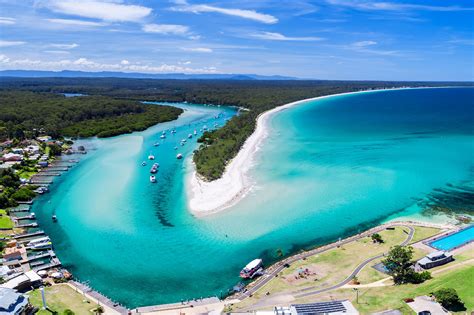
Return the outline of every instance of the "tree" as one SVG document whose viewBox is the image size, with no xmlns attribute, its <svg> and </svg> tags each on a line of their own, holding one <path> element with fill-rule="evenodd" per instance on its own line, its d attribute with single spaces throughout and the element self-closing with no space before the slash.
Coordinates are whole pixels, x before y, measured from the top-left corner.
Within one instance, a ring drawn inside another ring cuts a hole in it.
<svg viewBox="0 0 474 315">
<path fill-rule="evenodd" d="M 70 309 L 66 309 L 63 313 L 65 315 L 75 315 L 75 313 L 71 310 Z"/>
<path fill-rule="evenodd" d="M 384 242 L 380 234 L 376 233 L 375 233 L 371 235 L 371 238 L 374 243 L 384 243 Z"/>
<path fill-rule="evenodd" d="M 61 155 L 62 150 L 60 146 L 55 144 L 49 144 L 48 146 L 50 149 L 50 156 L 57 156 Z"/>
<path fill-rule="evenodd" d="M 438 302 L 444 307 L 449 310 L 454 311 L 462 311 L 467 309 L 464 306 L 464 304 L 459 297 L 456 290 L 453 288 L 442 288 L 433 293 L 435 297 L 437 302 Z"/>
<path fill-rule="evenodd" d="M 395 284 L 399 284 L 408 283 L 412 277 L 414 270 L 410 267 L 412 266 L 413 248 L 411 247 L 404 247 L 397 245 L 390 249 L 386 259 L 382 262 L 390 275 L 393 277 Z"/>
</svg>

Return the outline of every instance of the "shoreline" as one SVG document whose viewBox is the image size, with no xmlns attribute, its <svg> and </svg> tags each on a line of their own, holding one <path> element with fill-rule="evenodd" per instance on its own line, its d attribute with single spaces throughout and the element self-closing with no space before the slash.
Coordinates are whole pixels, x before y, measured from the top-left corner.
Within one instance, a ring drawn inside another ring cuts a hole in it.
<svg viewBox="0 0 474 315">
<path fill-rule="evenodd" d="M 186 187 L 189 211 L 197 217 L 202 217 L 218 213 L 235 205 L 245 197 L 252 188 L 253 184 L 248 172 L 253 165 L 255 155 L 259 150 L 263 141 L 268 135 L 267 121 L 273 115 L 284 110 L 309 102 L 328 98 L 338 96 L 384 91 L 412 89 L 435 88 L 437 87 L 403 87 L 401 88 L 392 88 L 365 90 L 333 94 L 309 98 L 285 104 L 259 114 L 256 121 L 256 128 L 233 159 L 228 164 L 221 178 L 210 182 L 203 180 L 198 174 L 192 161 L 189 162 L 192 172 L 187 176 L 186 183 Z"/>
</svg>

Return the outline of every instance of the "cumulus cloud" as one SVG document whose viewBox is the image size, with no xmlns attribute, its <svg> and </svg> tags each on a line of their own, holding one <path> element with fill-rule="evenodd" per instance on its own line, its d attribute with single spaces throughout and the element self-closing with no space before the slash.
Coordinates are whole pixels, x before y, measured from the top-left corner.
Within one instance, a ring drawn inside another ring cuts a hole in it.
<svg viewBox="0 0 474 315">
<path fill-rule="evenodd" d="M 15 18 L 5 17 L 0 17 L 0 24 L 5 25 L 11 25 L 16 24 L 16 20 Z"/>
<path fill-rule="evenodd" d="M 14 41 L 0 40 L 0 47 L 6 47 L 17 46 L 25 44 L 27 42 L 21 41 Z"/>
<path fill-rule="evenodd" d="M 210 48 L 200 47 L 196 47 L 194 48 L 182 48 L 182 50 L 192 52 L 209 53 L 213 52 L 214 51 Z"/>
<path fill-rule="evenodd" d="M 144 32 L 151 33 L 155 33 L 169 35 L 171 34 L 176 35 L 187 35 L 189 31 L 188 27 L 183 25 L 169 24 L 147 24 L 142 27 Z"/>
<path fill-rule="evenodd" d="M 249 35 L 254 38 L 266 40 L 281 41 L 319 41 L 324 39 L 325 38 L 317 37 L 294 37 L 286 36 L 280 33 L 270 32 L 259 32 L 261 33 L 256 33 Z"/>
<path fill-rule="evenodd" d="M 224 8 L 216 6 L 204 4 L 190 4 L 186 1 L 180 0 L 178 1 L 174 1 L 177 5 L 171 8 L 171 10 L 181 12 L 189 12 L 197 14 L 202 13 L 217 13 L 251 20 L 267 24 L 273 24 L 278 22 L 278 19 L 272 15 L 260 13 L 256 11 L 252 10 L 247 10 L 231 8 Z"/>
<path fill-rule="evenodd" d="M 50 44 L 50 46 L 55 48 L 62 49 L 73 49 L 79 47 L 79 45 L 75 43 L 71 43 L 73 44 Z"/>
<path fill-rule="evenodd" d="M 73 19 L 44 19 L 47 21 L 53 23 L 65 25 L 75 26 L 92 27 L 96 27 L 108 25 L 105 23 L 88 21 Z"/>
<path fill-rule="evenodd" d="M 69 59 L 57 60 L 48 60 L 20 59 L 12 59 L 5 55 L 0 55 L 0 69 L 4 70 L 11 69 L 40 70 L 47 70 L 58 71 L 67 69 L 68 70 L 97 71 L 112 71 L 131 72 L 154 73 L 171 73 L 175 72 L 184 73 L 218 73 L 215 67 L 192 68 L 185 64 L 179 64 L 175 65 L 171 64 L 151 65 L 147 65 L 136 63 L 132 63 L 127 60 L 123 60 L 118 63 L 101 63 L 85 58 L 80 58 L 73 60 Z"/>
<path fill-rule="evenodd" d="M 46 7 L 55 12 L 64 14 L 96 19 L 107 21 L 128 22 L 139 22 L 151 13 L 152 9 L 144 6 L 123 4 L 117 1 L 97 0 L 83 0 L 79 1 L 73 0 L 47 0 L 45 1 L 40 1 L 40 5 Z"/>
</svg>

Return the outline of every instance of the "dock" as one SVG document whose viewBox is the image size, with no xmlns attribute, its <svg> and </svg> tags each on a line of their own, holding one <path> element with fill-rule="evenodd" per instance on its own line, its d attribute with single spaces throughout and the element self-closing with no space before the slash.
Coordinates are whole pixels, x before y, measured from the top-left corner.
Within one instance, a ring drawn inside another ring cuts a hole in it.
<svg viewBox="0 0 474 315">
<path fill-rule="evenodd" d="M 36 232 L 29 233 L 14 235 L 13 237 L 14 239 L 19 240 L 26 238 L 32 237 L 45 235 L 45 232 L 43 231 L 38 231 Z"/>
<path fill-rule="evenodd" d="M 37 218 L 33 215 L 26 215 L 28 216 L 20 217 L 16 217 L 12 218 L 19 221 L 20 220 L 33 220 Z"/>
<path fill-rule="evenodd" d="M 35 179 L 34 177 L 30 180 L 31 184 L 39 185 L 37 184 L 51 184 L 53 181 L 53 179 L 47 180 Z"/>
<path fill-rule="evenodd" d="M 26 224 L 20 224 L 14 227 L 19 228 L 33 228 L 38 227 L 38 224 L 36 223 L 30 223 Z"/>
<path fill-rule="evenodd" d="M 37 272 L 43 270 L 51 269 L 52 268 L 56 268 L 61 266 L 61 262 L 57 258 L 53 258 L 50 263 L 40 265 L 36 267 L 32 268 L 33 270 Z"/>
<path fill-rule="evenodd" d="M 51 172 L 42 171 L 44 172 L 40 172 L 34 175 L 35 176 L 39 177 L 54 176 L 61 176 L 61 173 L 53 171 Z"/>
</svg>

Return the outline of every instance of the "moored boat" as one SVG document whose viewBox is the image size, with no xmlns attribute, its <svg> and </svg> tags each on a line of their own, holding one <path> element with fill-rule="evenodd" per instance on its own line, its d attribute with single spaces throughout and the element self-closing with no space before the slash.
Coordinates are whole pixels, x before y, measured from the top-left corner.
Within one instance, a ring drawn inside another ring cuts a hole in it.
<svg viewBox="0 0 474 315">
<path fill-rule="evenodd" d="M 244 279 L 251 279 L 255 276 L 262 270 L 263 270 L 263 260 L 261 259 L 255 259 L 250 262 L 242 269 L 240 273 L 240 277 Z"/>
<path fill-rule="evenodd" d="M 150 154 L 148 157 L 149 160 L 154 160 L 155 159 L 154 155 Z"/>
<path fill-rule="evenodd" d="M 150 182 L 152 183 L 156 183 L 156 177 L 152 175 L 150 177 Z"/>
<path fill-rule="evenodd" d="M 176 158 L 178 159 L 182 159 L 182 157 L 183 157 L 181 153 L 177 154 Z"/>
</svg>

